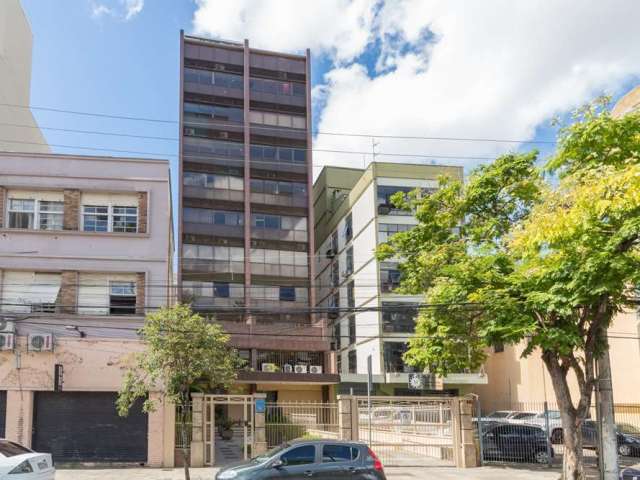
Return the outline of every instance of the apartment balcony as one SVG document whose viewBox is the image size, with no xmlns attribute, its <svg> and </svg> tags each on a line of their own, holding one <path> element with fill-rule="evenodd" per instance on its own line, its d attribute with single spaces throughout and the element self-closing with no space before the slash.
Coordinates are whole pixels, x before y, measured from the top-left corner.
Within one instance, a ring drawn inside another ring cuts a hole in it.
<svg viewBox="0 0 640 480">
<path fill-rule="evenodd" d="M 240 261 L 232 261 L 184 258 L 182 261 L 182 271 L 185 273 L 201 273 L 222 274 L 226 273 L 239 274 L 244 274 L 244 262 Z"/>
<path fill-rule="evenodd" d="M 206 188 L 202 187 L 185 185 L 183 188 L 183 197 L 190 198 L 210 200 L 216 200 L 238 202 L 244 202 L 244 192 L 241 190 L 234 190 L 214 188 Z"/>
<path fill-rule="evenodd" d="M 183 233 L 187 234 L 191 234 L 211 236 L 221 237 L 242 238 L 244 237 L 244 227 L 241 225 L 237 226 L 202 223 L 188 222 L 183 222 Z"/>
<path fill-rule="evenodd" d="M 265 350 L 253 350 L 249 356 L 249 361 L 245 369 L 238 374 L 238 382 L 243 383 L 278 383 L 321 384 L 338 384 L 341 378 L 334 372 L 328 356 L 323 352 L 315 351 L 287 351 Z"/>
</svg>

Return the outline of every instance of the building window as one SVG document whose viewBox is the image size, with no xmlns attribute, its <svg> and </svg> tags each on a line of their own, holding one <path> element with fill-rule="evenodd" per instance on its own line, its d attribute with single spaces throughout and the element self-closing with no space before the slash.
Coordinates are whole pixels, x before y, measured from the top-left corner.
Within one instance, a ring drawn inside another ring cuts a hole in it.
<svg viewBox="0 0 640 480">
<path fill-rule="evenodd" d="M 295 287 L 289 287 L 281 286 L 280 289 L 279 293 L 279 297 L 280 301 L 284 301 L 295 302 L 296 300 L 296 291 Z"/>
<path fill-rule="evenodd" d="M 215 298 L 230 298 L 230 287 L 229 283 L 219 282 L 213 282 L 213 293 Z"/>
<path fill-rule="evenodd" d="M 62 230 L 63 226 L 63 218 L 64 206 L 63 202 L 28 199 L 9 199 L 9 206 L 8 210 L 9 218 L 9 228 L 52 230 Z"/>
<path fill-rule="evenodd" d="M 352 350 L 348 352 L 348 372 L 353 374 L 357 373 L 357 354 L 356 350 Z"/>
<path fill-rule="evenodd" d="M 383 332 L 388 333 L 413 333 L 415 330 L 415 320 L 418 314 L 417 309 L 412 305 L 407 303 L 391 302 L 382 302 L 382 314 Z"/>
<path fill-rule="evenodd" d="M 128 315 L 136 313 L 136 287 L 134 282 L 110 282 L 109 313 L 113 315 Z"/>
<path fill-rule="evenodd" d="M 329 318 L 336 319 L 339 317 L 340 313 L 339 309 L 340 307 L 340 300 L 339 302 L 340 296 L 338 291 L 329 296 L 328 302 L 329 306 L 328 313 Z"/>
<path fill-rule="evenodd" d="M 351 275 L 354 271 L 354 251 L 352 246 L 347 249 L 346 254 L 346 274 L 347 276 Z"/>
<path fill-rule="evenodd" d="M 398 268 L 398 264 L 393 262 L 380 262 L 380 281 L 381 291 L 384 293 L 391 293 L 395 289 L 399 287 L 401 282 L 401 273 Z"/>
<path fill-rule="evenodd" d="M 335 344 L 336 350 L 340 350 L 341 348 L 341 326 L 340 322 L 335 322 L 333 327 L 334 333 Z"/>
<path fill-rule="evenodd" d="M 354 281 L 352 281 L 347 284 L 347 299 L 348 307 L 351 309 L 355 308 L 355 290 Z"/>
<path fill-rule="evenodd" d="M 398 342 L 384 342 L 384 357 L 385 371 L 388 373 L 412 373 L 417 372 L 415 368 L 404 363 L 403 356 L 406 351 L 407 351 L 408 347 L 406 343 Z"/>
<path fill-rule="evenodd" d="M 339 279 L 339 262 L 337 258 L 336 259 L 332 264 L 331 267 L 331 283 L 333 287 L 338 287 L 340 282 Z"/>
<path fill-rule="evenodd" d="M 105 232 L 136 233 L 138 230 L 138 211 L 137 207 L 104 205 L 100 206 L 90 205 L 83 205 L 83 231 L 96 232 Z"/>
<path fill-rule="evenodd" d="M 339 351 L 336 356 L 337 358 L 337 372 L 338 374 L 342 374 L 342 355 Z"/>
<path fill-rule="evenodd" d="M 388 241 L 390 237 L 394 235 L 395 233 L 407 231 L 412 229 L 415 225 L 403 224 L 390 224 L 380 223 L 378 231 L 379 235 L 378 237 L 379 243 L 383 243 Z"/>
<path fill-rule="evenodd" d="M 244 187 L 243 180 L 241 177 L 226 175 L 192 172 L 184 172 L 183 183 L 186 186 L 191 186 L 209 189 L 229 190 L 242 191 Z"/>
<path fill-rule="evenodd" d="M 344 233 L 345 243 L 348 243 L 353 237 L 353 222 L 352 215 L 353 214 L 349 213 L 346 218 L 345 221 Z"/>
<path fill-rule="evenodd" d="M 306 89 L 304 83 L 299 83 L 282 81 L 257 78 L 250 78 L 250 90 L 253 91 L 267 93 L 275 95 L 292 96 L 299 96 L 304 97 L 306 93 Z"/>
<path fill-rule="evenodd" d="M 188 208 L 184 208 L 184 221 L 188 223 L 211 224 L 216 225 L 239 226 L 243 225 L 244 214 L 241 212 L 235 212 L 186 207 Z"/>
<path fill-rule="evenodd" d="M 382 215 L 412 215 L 411 211 L 404 210 L 396 208 L 392 202 L 391 197 L 398 192 L 409 193 L 417 187 L 386 186 L 377 186 L 377 195 L 378 213 Z"/>
<path fill-rule="evenodd" d="M 348 325 L 349 335 L 349 344 L 351 345 L 355 344 L 357 339 L 356 332 L 356 316 L 354 315 L 350 315 L 348 321 L 349 321 Z"/>
<path fill-rule="evenodd" d="M 272 163 L 281 163 L 298 164 L 302 165 L 306 164 L 306 149 L 300 148 L 279 147 L 266 145 L 251 145 L 250 150 L 251 160 L 254 161 L 263 163 L 267 162 Z"/>
<path fill-rule="evenodd" d="M 243 123 L 243 110 L 240 108 L 226 107 L 214 105 L 210 105 L 190 103 L 185 102 L 184 106 L 185 122 L 187 123 L 191 120 L 219 120 L 225 122 Z"/>
<path fill-rule="evenodd" d="M 184 83 L 207 85 L 213 85 L 226 88 L 234 88 L 242 90 L 243 88 L 243 80 L 242 76 L 233 74 L 209 71 L 190 68 L 185 68 L 184 75 Z"/>
<path fill-rule="evenodd" d="M 307 222 L 306 217 L 296 217 L 275 215 L 257 214 L 252 214 L 252 226 L 257 228 L 274 229 L 286 230 L 307 231 Z"/>
<path fill-rule="evenodd" d="M 334 231 L 331 236 L 331 249 L 333 253 L 332 254 L 336 256 L 339 250 L 338 233 L 339 232 L 335 231 Z"/>
<path fill-rule="evenodd" d="M 298 129 L 306 129 L 306 118 L 303 116 L 297 116 L 280 113 L 263 112 L 255 111 L 250 111 L 250 123 L 255 124 Z"/>
</svg>

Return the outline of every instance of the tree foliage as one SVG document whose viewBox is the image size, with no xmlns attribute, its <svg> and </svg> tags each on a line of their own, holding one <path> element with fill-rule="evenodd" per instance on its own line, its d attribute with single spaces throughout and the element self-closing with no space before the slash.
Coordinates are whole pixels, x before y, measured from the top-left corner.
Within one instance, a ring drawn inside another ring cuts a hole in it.
<svg viewBox="0 0 640 480">
<path fill-rule="evenodd" d="M 556 397 L 563 412 L 563 427 L 570 443 L 565 458 L 565 477 L 583 478 L 581 437 L 575 434 L 588 411 L 595 382 L 594 362 L 607 347 L 606 331 L 614 314 L 633 304 L 640 271 L 638 241 L 640 237 L 640 114 L 632 114 L 619 119 L 612 118 L 601 101 L 576 111 L 574 122 L 560 130 L 558 148 L 544 169 L 538 167 L 538 153 L 507 154 L 473 172 L 466 184 L 441 178 L 439 190 L 430 196 L 395 194 L 396 205 L 413 210 L 419 222 L 411 231 L 398 233 L 377 250 L 380 260 L 399 255 L 403 274 L 402 291 L 426 294 L 426 302 L 436 306 L 422 310 L 405 361 L 442 375 L 480 367 L 486 357 L 489 346 L 499 343 L 526 343 L 525 357 L 538 348 L 552 379 Z M 577 380 L 580 394 L 572 396 L 567 378 L 571 371 Z"/>
</svg>

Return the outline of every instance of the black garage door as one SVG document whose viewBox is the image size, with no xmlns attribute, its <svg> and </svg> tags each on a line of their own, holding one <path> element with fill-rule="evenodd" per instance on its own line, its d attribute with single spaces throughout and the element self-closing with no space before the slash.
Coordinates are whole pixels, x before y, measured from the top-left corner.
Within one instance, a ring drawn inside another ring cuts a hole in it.
<svg viewBox="0 0 640 480">
<path fill-rule="evenodd" d="M 127 418 L 118 417 L 115 407 L 116 393 L 106 392 L 37 392 L 34 399 L 33 448 L 37 451 L 52 453 L 55 461 L 62 462 L 147 462 L 148 428 L 148 416 L 141 410 L 142 401 L 138 402 L 131 410 Z"/>
<path fill-rule="evenodd" d="M 7 391 L 0 391 L 0 438 L 5 438 L 6 418 L 6 405 Z"/>
</svg>

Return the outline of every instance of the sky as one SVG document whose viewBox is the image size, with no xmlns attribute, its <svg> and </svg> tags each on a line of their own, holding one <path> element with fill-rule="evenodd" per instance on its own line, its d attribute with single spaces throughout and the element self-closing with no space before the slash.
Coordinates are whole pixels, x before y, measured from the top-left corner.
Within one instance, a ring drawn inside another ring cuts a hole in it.
<svg viewBox="0 0 640 480">
<path fill-rule="evenodd" d="M 556 116 L 567 119 L 571 110 L 603 93 L 618 97 L 640 82 L 640 2 L 629 0 L 520 0 L 485 0 L 481 2 L 457 0 L 21 0 L 34 32 L 31 106 L 159 120 L 154 122 L 66 114 L 34 108 L 33 112 L 54 152 L 129 155 L 168 159 L 176 166 L 178 128 L 179 32 L 237 41 L 248 38 L 251 46 L 296 53 L 311 48 L 314 128 L 314 161 L 317 174 L 323 164 L 362 167 L 372 160 L 394 161 L 464 165 L 467 171 L 508 151 L 540 148 L 542 159 L 552 152 L 552 143 L 556 132 L 549 122 Z M 157 138 L 153 139 L 56 131 L 51 128 L 105 132 Z M 389 136 L 428 137 L 433 139 L 393 138 Z"/>
</svg>

